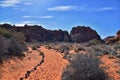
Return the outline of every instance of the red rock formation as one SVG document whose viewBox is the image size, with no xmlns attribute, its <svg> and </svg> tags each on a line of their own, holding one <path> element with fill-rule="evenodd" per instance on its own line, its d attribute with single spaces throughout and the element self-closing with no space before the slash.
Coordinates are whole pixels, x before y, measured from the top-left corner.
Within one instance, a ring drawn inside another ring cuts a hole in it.
<svg viewBox="0 0 120 80">
<path fill-rule="evenodd" d="M 109 44 L 118 42 L 119 44 L 120 42 L 120 29 L 116 34 L 116 36 L 108 37 L 104 39 L 105 43 Z"/>
<path fill-rule="evenodd" d="M 120 30 L 116 33 L 117 35 L 117 42 L 120 42 Z"/>
<path fill-rule="evenodd" d="M 71 33 L 70 31 L 70 36 L 69 33 L 67 31 L 59 30 L 48 30 L 42 27 L 37 25 L 31 26 L 26 25 L 22 26 L 12 26 L 8 24 L 2 24 L 4 25 L 0 25 L 0 27 L 3 27 L 7 29 L 11 29 L 17 31 L 17 32 L 21 32 L 25 35 L 27 43 L 28 42 L 44 42 L 44 41 L 48 42 L 52 41 L 50 42 L 71 42 L 69 41 L 78 42 L 87 42 L 93 39 L 100 40 L 101 42 L 101 38 L 100 37 L 95 30 L 94 30 L 89 27 L 80 26 L 72 28 Z"/>
<path fill-rule="evenodd" d="M 104 41 L 106 42 L 115 37 L 116 36 L 109 36 L 105 38 Z"/>
<path fill-rule="evenodd" d="M 101 40 L 101 39 L 97 32 L 89 27 L 81 26 L 76 27 L 72 28 L 71 32 L 70 33 L 71 38 L 73 42 L 87 42 L 94 39 L 102 41 Z"/>
<path fill-rule="evenodd" d="M 11 29 L 9 28 L 13 27 L 9 24 L 5 23 L 5 24 L 0 25 L 1 28 Z"/>
<path fill-rule="evenodd" d="M 57 30 L 48 30 L 40 26 L 35 25 L 33 26 L 23 25 L 25 26 L 14 26 L 14 27 L 8 24 L 2 24 L 4 25 L 0 25 L 0 27 L 3 27 L 7 29 L 11 29 L 17 31 L 17 32 L 21 32 L 25 35 L 27 43 L 28 42 L 39 42 L 50 41 L 54 42 L 52 41 L 56 42 L 54 41 L 59 42 L 70 42 L 71 41 L 69 33 L 67 31 Z"/>
</svg>

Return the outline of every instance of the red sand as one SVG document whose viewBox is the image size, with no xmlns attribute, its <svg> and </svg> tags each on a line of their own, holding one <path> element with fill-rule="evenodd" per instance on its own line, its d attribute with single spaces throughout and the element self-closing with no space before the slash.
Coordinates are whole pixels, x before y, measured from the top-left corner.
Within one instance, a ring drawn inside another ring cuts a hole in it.
<svg viewBox="0 0 120 80">
<path fill-rule="evenodd" d="M 16 58 L 14 60 L 10 60 L 6 62 L 3 62 L 5 63 L 1 66 L 0 67 L 2 74 L 0 78 L 0 80 L 19 80 L 19 78 L 24 77 L 25 74 L 27 70 L 31 70 L 36 64 L 40 62 L 41 58 L 39 55 L 38 51 L 32 51 L 32 53 L 28 53 L 26 57 L 21 60 Z"/>
<path fill-rule="evenodd" d="M 103 63 L 103 65 L 101 66 L 106 67 L 108 68 L 105 68 L 105 70 L 108 74 L 113 80 L 120 80 L 120 72 L 118 74 L 117 71 L 120 71 L 120 63 L 120 59 L 116 58 L 111 59 L 107 56 L 109 55 L 105 55 L 101 57 L 101 59 Z M 119 64 L 117 63 L 118 61 L 119 63 Z"/>
<path fill-rule="evenodd" d="M 68 63 L 64 58 L 63 60 L 62 55 L 59 54 L 61 53 L 57 53 L 57 52 L 53 50 L 49 50 L 43 47 L 42 47 L 39 49 L 43 52 L 44 52 L 45 57 L 44 62 L 39 68 L 38 66 L 38 69 L 33 73 L 31 75 L 28 80 L 61 80 L 61 76 L 63 69 L 67 64 Z"/>
<path fill-rule="evenodd" d="M 44 63 L 42 63 L 42 65 L 36 68 L 38 69 L 30 74 L 30 75 L 31 76 L 26 79 L 23 80 L 61 80 L 61 76 L 63 69 L 67 64 L 68 63 L 64 58 L 63 60 L 62 55 L 59 55 L 61 54 L 54 51 L 55 50 L 50 50 L 46 49 L 43 47 L 42 47 L 39 49 L 43 52 L 44 52 L 45 57 L 44 59 Z M 22 59 L 24 60 L 18 60 L 17 58 L 14 60 L 9 60 L 9 62 L 5 62 L 1 67 L 0 65 L 0 73 L 2 73 L 1 77 L 0 75 L 0 80 L 19 80 L 19 78 L 24 77 L 26 72 L 26 71 L 31 70 L 34 66 L 40 62 L 41 58 L 38 51 L 36 50 L 32 50 L 32 53 L 28 53 L 26 57 L 24 58 Z"/>
<path fill-rule="evenodd" d="M 55 50 L 49 50 L 43 47 L 42 47 L 38 50 L 42 50 L 40 51 L 44 52 L 45 58 L 44 57 L 44 62 L 41 66 L 37 67 L 37 70 L 31 73 L 27 80 L 61 80 L 61 76 L 63 69 L 68 63 L 69 62 L 64 59 L 63 59 L 61 54 L 56 52 Z M 5 62 L 1 67 L 0 65 L 0 74 L 2 73 L 2 75 L 0 75 L 0 79 L 1 80 L 19 80 L 20 77 L 24 77 L 27 70 L 31 70 L 34 66 L 40 62 L 41 58 L 38 51 L 36 50 L 29 50 L 33 52 L 32 53 L 28 53 L 26 57 L 21 60 L 18 60 L 17 58 L 14 60 L 9 60 L 9 62 Z M 104 68 L 105 70 L 112 79 L 113 77 L 113 80 L 120 80 L 120 73 L 116 71 L 120 71 L 120 59 L 116 58 L 111 59 L 107 57 L 109 56 L 107 55 L 105 55 L 99 58 L 102 60 L 103 63 L 102 66 L 107 68 Z M 71 51 L 72 53 L 75 51 Z M 118 61 L 119 63 L 119 64 L 117 63 Z"/>
</svg>

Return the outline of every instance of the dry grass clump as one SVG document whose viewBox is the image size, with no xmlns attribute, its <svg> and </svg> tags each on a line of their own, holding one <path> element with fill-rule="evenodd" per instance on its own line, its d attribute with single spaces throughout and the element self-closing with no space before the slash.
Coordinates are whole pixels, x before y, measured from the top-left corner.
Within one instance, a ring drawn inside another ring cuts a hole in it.
<svg viewBox="0 0 120 80">
<path fill-rule="evenodd" d="M 27 50 L 26 44 L 25 43 L 25 39 L 23 35 L 23 34 L 12 31 L 9 31 L 3 28 L 0 28 L 0 46 L 1 44 L 0 49 L 0 63 L 4 62 L 2 61 L 4 60 L 8 60 L 10 58 L 15 56 L 20 57 L 24 56 L 23 52 Z"/>
<path fill-rule="evenodd" d="M 62 80 L 108 80 L 108 76 L 107 75 L 103 70 L 104 69 L 100 68 L 101 61 L 96 57 L 92 55 L 84 54 L 76 54 L 72 56 L 72 58 L 71 62 L 64 70 L 62 74 Z"/>
</svg>

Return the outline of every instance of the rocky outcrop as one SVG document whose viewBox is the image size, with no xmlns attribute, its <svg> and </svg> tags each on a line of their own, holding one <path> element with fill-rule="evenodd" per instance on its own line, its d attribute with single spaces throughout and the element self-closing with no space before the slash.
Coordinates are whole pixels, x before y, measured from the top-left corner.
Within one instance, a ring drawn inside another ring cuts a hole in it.
<svg viewBox="0 0 120 80">
<path fill-rule="evenodd" d="M 51 42 L 49 41 L 56 42 L 70 42 L 71 41 L 69 33 L 67 31 L 59 30 L 48 30 L 44 28 L 41 26 L 36 25 L 32 26 L 25 25 L 23 26 L 12 26 L 8 24 L 2 24 L 4 25 L 0 25 L 0 27 L 2 27 L 3 29 L 3 27 L 7 29 L 11 29 L 14 30 L 18 32 L 22 32 L 25 36 L 27 42 L 45 42 L 43 41 Z"/>
<path fill-rule="evenodd" d="M 54 41 L 63 42 L 61 41 L 69 42 L 70 41 L 70 37 L 67 31 L 57 30 L 55 30 L 51 31 L 53 30 L 48 30 L 43 28 L 40 26 L 23 26 L 25 27 L 20 28 L 22 27 L 17 28 L 19 27 L 16 27 L 16 31 L 21 32 L 25 35 L 26 39 L 26 41 L 33 42 L 39 42 L 37 41 L 42 42 L 47 41 L 51 42 L 49 41 L 53 41 L 56 42 Z"/>
<path fill-rule="evenodd" d="M 116 42 L 120 43 L 120 29 L 116 34 L 116 36 L 114 36 L 108 37 L 104 39 L 105 43 L 108 44 L 116 43 Z"/>
<path fill-rule="evenodd" d="M 116 36 L 109 36 L 105 38 L 104 41 L 105 42 L 109 41 L 109 40 L 114 38 Z"/>
<path fill-rule="evenodd" d="M 120 42 L 120 29 L 117 33 L 117 42 Z"/>
<path fill-rule="evenodd" d="M 36 25 L 30 26 L 31 25 L 17 26 L 12 26 L 9 24 L 2 24 L 4 25 L 0 25 L 0 27 L 5 27 L 3 28 L 14 30 L 18 32 L 20 32 L 24 34 L 27 42 L 45 42 L 43 41 L 48 42 L 72 42 L 70 41 L 75 42 L 87 42 L 94 39 L 102 41 L 101 40 L 101 39 L 97 32 L 89 27 L 81 26 L 76 27 L 72 28 L 71 33 L 70 31 L 70 36 L 69 33 L 66 31 L 64 31 L 60 29 L 58 30 L 48 30 L 44 28 L 41 26 Z"/>
<path fill-rule="evenodd" d="M 87 42 L 94 39 L 102 41 L 101 40 L 101 39 L 97 32 L 89 27 L 81 26 L 76 27 L 72 28 L 72 29 L 70 33 L 71 39 L 73 42 Z"/>
<path fill-rule="evenodd" d="M 1 24 L 0 27 L 3 28 L 9 29 L 13 27 L 14 26 L 9 25 L 11 24 L 4 23 L 6 24 Z"/>
</svg>

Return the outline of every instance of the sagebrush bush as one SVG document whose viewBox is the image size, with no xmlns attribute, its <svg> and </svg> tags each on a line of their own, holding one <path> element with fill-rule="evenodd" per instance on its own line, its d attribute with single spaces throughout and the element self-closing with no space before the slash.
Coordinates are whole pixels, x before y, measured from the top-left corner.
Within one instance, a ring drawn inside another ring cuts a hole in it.
<svg viewBox="0 0 120 80">
<path fill-rule="evenodd" d="M 27 50 L 27 48 L 24 40 L 25 40 L 24 36 L 20 33 L 14 32 L 12 32 L 8 30 L 1 28 L 0 29 L 0 62 L 4 61 L 3 60 L 3 59 L 12 57 L 13 56 L 21 57 L 24 56 L 23 51 Z"/>
<path fill-rule="evenodd" d="M 72 56 L 72 59 L 70 65 L 67 66 L 64 70 L 62 74 L 62 80 L 108 80 L 108 76 L 107 75 L 103 70 L 104 69 L 100 68 L 101 61 L 96 57 L 92 55 L 84 54 L 76 54 Z"/>
</svg>

